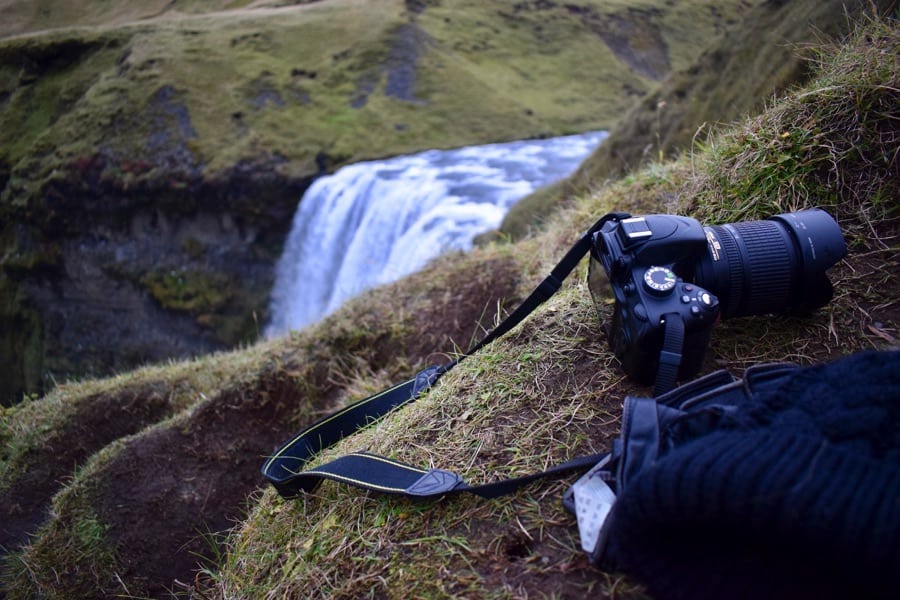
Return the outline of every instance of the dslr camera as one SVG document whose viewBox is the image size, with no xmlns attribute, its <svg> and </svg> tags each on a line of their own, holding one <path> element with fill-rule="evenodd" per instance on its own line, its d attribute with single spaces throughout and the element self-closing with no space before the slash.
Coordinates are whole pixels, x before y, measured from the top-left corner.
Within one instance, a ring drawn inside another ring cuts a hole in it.
<svg viewBox="0 0 900 600">
<path fill-rule="evenodd" d="M 705 227 L 693 218 L 671 215 L 632 216 L 624 213 L 613 215 L 592 237 L 588 282 L 595 305 L 600 306 L 609 296 L 607 289 L 611 288 L 615 308 L 609 331 L 609 342 L 627 374 L 643 384 L 656 383 L 660 394 L 660 380 L 666 372 L 672 388 L 676 380 L 688 379 L 700 370 L 712 328 L 720 318 L 768 314 L 807 315 L 827 303 L 832 298 L 832 286 L 824 272 L 846 255 L 846 245 L 835 219 L 819 208 L 777 215 L 769 219 Z"/>
</svg>

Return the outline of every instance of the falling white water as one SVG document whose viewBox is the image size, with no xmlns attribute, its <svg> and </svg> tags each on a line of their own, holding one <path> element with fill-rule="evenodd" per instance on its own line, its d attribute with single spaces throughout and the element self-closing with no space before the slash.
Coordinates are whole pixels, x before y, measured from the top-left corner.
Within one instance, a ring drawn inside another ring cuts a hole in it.
<svg viewBox="0 0 900 600">
<path fill-rule="evenodd" d="M 353 164 L 315 181 L 301 200 L 277 270 L 271 301 L 271 321 L 265 332 L 268 338 L 311 324 L 339 307 L 344 301 L 376 285 L 389 282 L 420 269 L 444 251 L 471 249 L 475 236 L 498 227 L 510 206 L 536 189 L 570 175 L 604 138 L 607 132 L 593 132 L 549 139 L 476 146 L 446 151 L 435 150 L 384 160 Z"/>
</svg>

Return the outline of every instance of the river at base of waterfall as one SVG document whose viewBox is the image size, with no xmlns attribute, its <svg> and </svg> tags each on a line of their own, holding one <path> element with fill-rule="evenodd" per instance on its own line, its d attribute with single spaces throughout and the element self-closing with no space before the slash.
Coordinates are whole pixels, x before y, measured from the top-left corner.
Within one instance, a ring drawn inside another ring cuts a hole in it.
<svg viewBox="0 0 900 600">
<path fill-rule="evenodd" d="M 423 268 L 429 261 L 447 251 L 471 249 L 475 236 L 497 228 L 510 207 L 519 199 L 572 173 L 606 136 L 606 132 L 599 131 L 562 137 L 466 147 L 452 150 L 431 150 L 407 156 L 352 164 L 314 182 L 302 198 L 276 272 L 276 279 L 271 298 L 271 319 L 265 333 L 270 339 L 315 322 L 338 308 L 346 300 L 374 286 L 390 282 Z"/>
</svg>

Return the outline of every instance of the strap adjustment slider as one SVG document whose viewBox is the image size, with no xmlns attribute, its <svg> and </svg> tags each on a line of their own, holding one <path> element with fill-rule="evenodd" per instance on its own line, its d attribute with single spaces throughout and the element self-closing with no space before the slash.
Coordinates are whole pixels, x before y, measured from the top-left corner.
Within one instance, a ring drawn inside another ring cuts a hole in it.
<svg viewBox="0 0 900 600">
<path fill-rule="evenodd" d="M 450 492 L 464 482 L 459 476 L 454 473 L 438 469 L 432 469 L 425 474 L 405 490 L 405 494 L 416 496 L 428 497 Z"/>
</svg>

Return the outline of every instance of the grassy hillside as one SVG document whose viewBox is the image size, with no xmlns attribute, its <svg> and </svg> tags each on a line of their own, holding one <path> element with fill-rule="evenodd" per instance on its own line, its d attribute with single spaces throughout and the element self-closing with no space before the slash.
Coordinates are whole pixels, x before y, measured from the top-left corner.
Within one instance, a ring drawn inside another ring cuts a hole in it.
<svg viewBox="0 0 900 600">
<path fill-rule="evenodd" d="M 6 556 L 2 578 L 10 597 L 92 597 L 96 595 L 161 596 L 168 590 L 206 597 L 491 597 L 560 596 L 642 597 L 636 582 L 589 567 L 578 546 L 575 523 L 558 502 L 568 482 L 536 484 L 508 498 L 489 501 L 464 498 L 418 503 L 362 493 L 329 483 L 314 494 L 288 502 L 262 487 L 257 471 L 265 455 L 290 433 L 334 407 L 377 390 L 464 347 L 527 293 L 592 222 L 609 210 L 690 214 L 707 223 L 754 219 L 811 205 L 833 213 L 847 240 L 848 256 L 830 272 L 836 291 L 833 302 L 808 319 L 768 315 L 725 321 L 715 329 L 704 371 L 728 366 L 734 373 L 761 361 L 787 360 L 808 364 L 867 348 L 896 347 L 900 329 L 896 241 L 900 231 L 900 112 L 900 28 L 895 20 L 866 21 L 847 41 L 819 51 L 816 76 L 757 115 L 719 133 L 677 160 L 654 163 L 575 198 L 541 234 L 514 244 L 493 244 L 469 254 L 443 258 L 427 270 L 352 302 L 319 324 L 291 336 L 238 351 L 126 373 L 114 379 L 64 385 L 46 397 L 2 412 L 0 501 L 7 545 L 23 542 L 22 532 L 44 522 L 21 551 Z M 530 472 L 575 455 L 606 450 L 617 431 L 623 395 L 651 393 L 625 379 L 602 333 L 613 307 L 600 307 L 600 321 L 585 289 L 583 264 L 562 290 L 517 329 L 455 368 L 422 400 L 339 445 L 335 454 L 365 448 L 409 463 L 453 469 L 473 483 Z M 35 508 L 52 496 L 49 513 Z M 93 425 L 100 410 L 106 429 Z"/>
<path fill-rule="evenodd" d="M 610 135 L 592 156 L 588 158 L 570 178 L 538 191 L 518 203 L 509 211 L 500 229 L 504 235 L 523 236 L 533 227 L 539 227 L 558 205 L 575 195 L 586 193 L 594 182 L 617 177 L 644 164 L 689 151 L 692 143 L 705 141 L 715 131 L 744 116 L 758 111 L 787 88 L 805 80 L 811 71 L 814 48 L 828 39 L 844 35 L 861 13 L 874 11 L 883 15 L 893 15 L 898 5 L 897 0 L 882 0 L 875 2 L 846 2 L 842 0 L 826 0 L 815 2 L 785 2 L 770 0 L 753 6 L 740 23 L 725 30 L 717 43 L 712 44 L 690 67 L 674 71 L 658 86 L 631 106 L 611 131 Z"/>
<path fill-rule="evenodd" d="M 563 134 L 611 127 L 623 110 L 671 71 L 688 67 L 716 33 L 738 20 L 754 2 L 697 0 L 669 3 L 658 0 L 585 0 L 575 3 L 456 0 L 383 0 L 126 2 L 122 0 L 4 0 L 0 37 L 0 328 L 10 333 L 0 341 L 0 404 L 51 388 L 55 381 L 108 373 L 172 357 L 187 357 L 252 341 L 267 311 L 265 292 L 297 202 L 313 178 L 347 163 L 430 148 Z M 129 335 L 106 313 L 128 315 L 135 328 Z M 215 289 L 194 303 L 177 300 L 203 286 Z M 190 280 L 182 290 L 172 272 L 183 271 Z M 204 241 L 228 238 L 226 245 Z M 91 307 L 109 306 L 103 315 Z"/>
<path fill-rule="evenodd" d="M 743 11 L 742 3 L 687 2 L 663 9 L 655 2 L 583 2 L 575 10 L 549 3 L 473 2 L 407 3 L 397 0 L 329 0 L 316 2 L 147 3 L 140 11 L 128 2 L 101 3 L 74 2 L 42 12 L 30 2 L 11 2 L 11 14 L 32 13 L 6 22 L 7 33 L 30 33 L 7 38 L 0 46 L 0 81 L 4 97 L 0 161 L 21 183 L 36 182 L 35 167 L 47 178 L 55 168 L 78 168 L 77 160 L 111 152 L 109 159 L 141 164 L 107 166 L 103 175 L 133 186 L 175 160 L 185 176 L 198 169 L 208 178 L 243 159 L 278 156 L 277 167 L 295 174 L 317 174 L 316 157 L 326 153 L 334 164 L 421 149 L 606 128 L 629 101 L 628 92 L 640 94 L 671 70 L 689 65 L 713 35 Z"/>
</svg>

